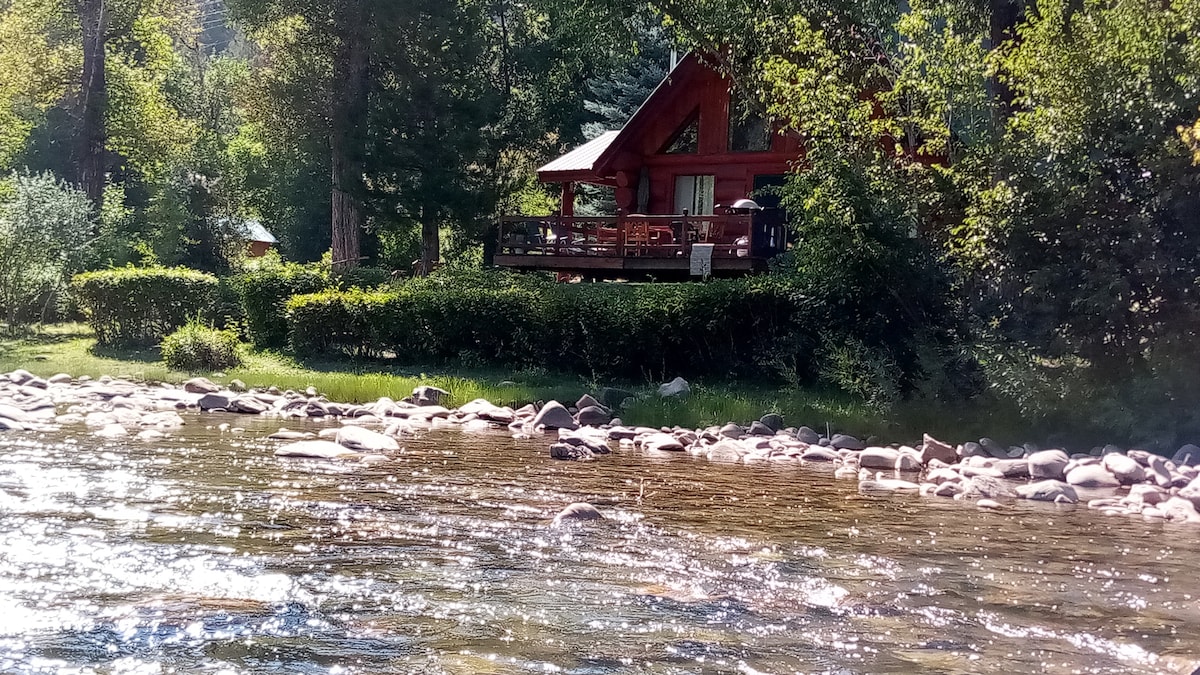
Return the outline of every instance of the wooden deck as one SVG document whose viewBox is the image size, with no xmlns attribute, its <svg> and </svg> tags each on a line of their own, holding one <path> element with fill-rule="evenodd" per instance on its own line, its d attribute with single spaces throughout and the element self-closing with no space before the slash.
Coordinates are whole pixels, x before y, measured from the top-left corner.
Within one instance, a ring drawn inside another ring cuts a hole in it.
<svg viewBox="0 0 1200 675">
<path fill-rule="evenodd" d="M 617 217 L 506 217 L 500 222 L 499 246 L 494 260 L 497 266 L 520 270 L 543 270 L 597 277 L 683 276 L 703 276 L 702 268 L 713 276 L 737 276 L 765 270 L 769 258 L 783 250 L 783 227 L 755 222 L 752 216 L 743 214 L 700 216 L 676 215 L 629 215 Z"/>
</svg>

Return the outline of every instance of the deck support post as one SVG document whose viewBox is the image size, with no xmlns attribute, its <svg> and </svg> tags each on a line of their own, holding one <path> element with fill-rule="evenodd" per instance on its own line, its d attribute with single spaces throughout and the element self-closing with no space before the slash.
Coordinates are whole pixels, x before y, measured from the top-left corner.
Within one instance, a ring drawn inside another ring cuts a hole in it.
<svg viewBox="0 0 1200 675">
<path fill-rule="evenodd" d="M 562 216 L 569 218 L 574 216 L 575 194 L 575 184 L 569 181 L 562 184 L 562 192 L 560 212 Z"/>
</svg>

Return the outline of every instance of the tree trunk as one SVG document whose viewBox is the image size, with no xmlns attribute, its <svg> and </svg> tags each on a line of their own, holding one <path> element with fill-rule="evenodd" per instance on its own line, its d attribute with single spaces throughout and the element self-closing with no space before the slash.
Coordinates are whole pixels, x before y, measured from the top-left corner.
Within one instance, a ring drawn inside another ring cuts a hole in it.
<svg viewBox="0 0 1200 675">
<path fill-rule="evenodd" d="M 419 272 L 420 276 L 427 276 L 433 272 L 440 260 L 440 240 L 439 225 L 437 215 L 437 209 L 427 204 L 422 208 L 421 221 L 421 259 Z"/>
<path fill-rule="evenodd" d="M 342 16 L 341 44 L 335 57 L 332 88 L 331 129 L 330 135 L 332 204 L 331 222 L 333 267 L 336 272 L 351 269 L 358 265 L 361 253 L 363 168 L 367 103 L 368 45 L 366 34 L 367 19 L 363 0 L 348 0 Z"/>
<path fill-rule="evenodd" d="M 105 0 L 81 0 L 78 5 L 83 37 L 82 102 L 79 154 L 77 164 L 77 181 L 96 209 L 100 208 L 106 178 L 104 156 L 106 138 L 104 120 L 107 98 L 106 78 L 105 74 L 107 23 Z"/>
</svg>

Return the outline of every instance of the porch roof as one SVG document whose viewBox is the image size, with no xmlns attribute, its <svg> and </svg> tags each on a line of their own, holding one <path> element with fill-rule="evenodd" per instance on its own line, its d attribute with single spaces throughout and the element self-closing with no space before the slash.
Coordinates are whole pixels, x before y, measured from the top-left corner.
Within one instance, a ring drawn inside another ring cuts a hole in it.
<svg viewBox="0 0 1200 675">
<path fill-rule="evenodd" d="M 601 178 L 595 175 L 597 161 L 619 135 L 621 131 L 609 131 L 543 166 L 537 172 L 540 180 L 544 182 L 557 182 L 565 180 L 596 179 Z"/>
</svg>

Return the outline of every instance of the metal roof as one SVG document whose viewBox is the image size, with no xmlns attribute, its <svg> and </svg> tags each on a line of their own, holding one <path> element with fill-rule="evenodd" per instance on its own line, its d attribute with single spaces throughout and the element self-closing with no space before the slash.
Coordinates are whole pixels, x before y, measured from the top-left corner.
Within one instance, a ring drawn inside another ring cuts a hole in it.
<svg viewBox="0 0 1200 675">
<path fill-rule="evenodd" d="M 262 242 L 270 244 L 275 244 L 279 243 L 277 238 L 273 235 L 257 219 L 250 219 L 230 221 L 226 218 L 220 218 L 215 222 L 222 227 L 228 227 L 230 232 L 242 239 L 253 242 Z"/>
<path fill-rule="evenodd" d="M 538 173 L 549 173 L 593 170 L 598 159 L 617 137 L 621 131 L 608 131 L 585 144 L 539 168 Z"/>
</svg>

